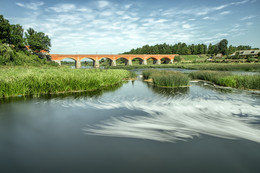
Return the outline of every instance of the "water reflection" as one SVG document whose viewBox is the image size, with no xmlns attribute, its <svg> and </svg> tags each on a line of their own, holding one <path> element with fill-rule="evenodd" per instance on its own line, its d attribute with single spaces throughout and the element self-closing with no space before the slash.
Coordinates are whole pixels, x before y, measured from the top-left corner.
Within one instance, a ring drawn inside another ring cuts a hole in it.
<svg viewBox="0 0 260 173">
<path fill-rule="evenodd" d="M 170 88 L 158 87 L 151 85 L 147 84 L 149 89 L 150 89 L 154 92 L 153 93 L 161 95 L 167 97 L 177 96 L 181 96 L 185 95 L 189 93 L 189 87 L 182 87 Z"/>
</svg>

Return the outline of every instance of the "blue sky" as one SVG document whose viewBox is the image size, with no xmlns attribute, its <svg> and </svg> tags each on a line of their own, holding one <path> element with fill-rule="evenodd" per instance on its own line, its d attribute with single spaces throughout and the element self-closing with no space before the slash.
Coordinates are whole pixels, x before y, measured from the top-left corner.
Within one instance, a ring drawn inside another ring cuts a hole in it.
<svg viewBox="0 0 260 173">
<path fill-rule="evenodd" d="M 260 0 L 142 0 L 115 0 L 111 1 L 65 0 L 41 0 L 37 1 L 17 0 L 0 0 L 0 13 L 13 24 L 21 24 L 26 30 L 30 27 L 48 34 L 52 41 L 51 53 L 106 54 L 115 54 L 124 52 L 147 44 L 151 45 L 163 43 L 174 44 L 180 42 L 184 42 L 188 44 L 195 44 L 202 43 L 207 44 L 212 43 L 214 44 L 225 38 L 228 39 L 229 43 L 236 46 L 241 45 L 249 45 L 260 48 Z"/>
</svg>

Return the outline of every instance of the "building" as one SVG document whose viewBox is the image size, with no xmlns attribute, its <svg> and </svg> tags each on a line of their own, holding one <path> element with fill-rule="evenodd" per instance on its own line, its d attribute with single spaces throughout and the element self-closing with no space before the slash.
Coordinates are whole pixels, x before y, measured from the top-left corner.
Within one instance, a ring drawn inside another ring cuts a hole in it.
<svg viewBox="0 0 260 173">
<path fill-rule="evenodd" d="M 247 55 L 257 56 L 260 51 L 260 50 L 241 50 L 239 51 L 237 51 L 230 55 L 231 56 L 237 55 L 235 54 L 238 52 L 239 52 L 239 55 L 242 56 L 249 56 Z"/>
</svg>

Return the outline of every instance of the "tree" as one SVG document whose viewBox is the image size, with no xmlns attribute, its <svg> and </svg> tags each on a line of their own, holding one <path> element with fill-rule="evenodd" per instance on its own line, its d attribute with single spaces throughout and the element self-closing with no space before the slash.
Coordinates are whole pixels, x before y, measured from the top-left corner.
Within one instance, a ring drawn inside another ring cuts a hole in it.
<svg viewBox="0 0 260 173">
<path fill-rule="evenodd" d="M 227 49 L 228 41 L 225 39 L 221 40 L 216 46 L 217 46 L 217 53 L 222 53 L 223 55 L 227 55 L 228 53 Z"/>
<path fill-rule="evenodd" d="M 25 36 L 26 44 L 30 46 L 30 50 L 31 49 L 34 51 L 46 50 L 49 51 L 51 46 L 51 41 L 49 37 L 42 32 L 38 32 L 31 28 L 29 28 L 25 34 Z"/>
<path fill-rule="evenodd" d="M 17 24 L 15 25 L 11 25 L 10 41 L 10 44 L 13 44 L 15 47 L 20 48 L 24 47 L 23 42 L 24 42 L 23 35 L 24 30 L 23 29 L 21 25 Z"/>
<path fill-rule="evenodd" d="M 10 43 L 11 29 L 11 25 L 10 25 L 8 20 L 4 19 L 3 15 L 0 15 L 0 39 L 2 43 L 10 44 L 8 43 Z"/>
</svg>

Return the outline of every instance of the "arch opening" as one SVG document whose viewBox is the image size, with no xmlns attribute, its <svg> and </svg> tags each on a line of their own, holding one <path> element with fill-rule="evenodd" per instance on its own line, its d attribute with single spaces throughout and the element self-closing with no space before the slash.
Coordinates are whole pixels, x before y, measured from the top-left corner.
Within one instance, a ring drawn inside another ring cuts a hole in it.
<svg viewBox="0 0 260 173">
<path fill-rule="evenodd" d="M 139 57 L 136 57 L 132 59 L 132 64 L 135 65 L 139 64 L 143 64 L 144 59 L 143 61 L 143 59 Z"/>
<path fill-rule="evenodd" d="M 81 65 L 81 68 L 93 68 L 94 64 L 94 60 L 92 58 L 86 57 L 84 59 L 83 57 L 80 61 Z"/>
<path fill-rule="evenodd" d="M 151 65 L 152 64 L 156 64 L 157 60 L 157 59 L 153 57 L 149 57 L 147 60 L 147 64 Z"/>
<path fill-rule="evenodd" d="M 75 68 L 76 66 L 76 60 L 73 58 L 69 57 L 65 57 L 60 60 L 60 65 L 64 66 L 68 66 L 72 68 Z"/>
<path fill-rule="evenodd" d="M 161 63 L 164 64 L 170 64 L 171 63 L 171 59 L 167 57 L 163 57 L 161 60 Z"/>
<path fill-rule="evenodd" d="M 124 66 L 122 65 L 127 65 L 129 60 L 128 59 L 124 57 L 121 57 L 116 59 L 116 64 L 119 65 Z"/>
<path fill-rule="evenodd" d="M 111 58 L 106 57 L 102 57 L 99 61 L 99 65 L 102 66 L 111 66 L 113 61 Z"/>
</svg>

